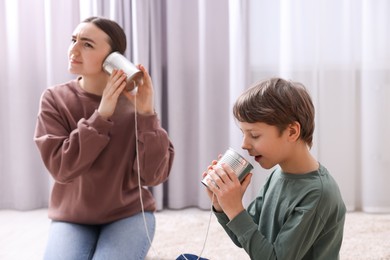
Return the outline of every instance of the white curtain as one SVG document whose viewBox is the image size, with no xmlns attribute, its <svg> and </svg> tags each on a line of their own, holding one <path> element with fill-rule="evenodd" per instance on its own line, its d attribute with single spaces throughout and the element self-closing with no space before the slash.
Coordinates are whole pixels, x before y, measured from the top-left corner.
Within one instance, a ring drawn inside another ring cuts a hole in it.
<svg viewBox="0 0 390 260">
<path fill-rule="evenodd" d="M 0 30 L 1 34 L 0 49 L 2 61 L 0 64 L 1 78 L 0 111 L 0 142 L 0 208 L 27 209 L 46 207 L 51 183 L 41 161 L 32 138 L 34 130 L 40 95 L 47 86 L 70 78 L 66 71 L 67 65 L 66 51 L 70 40 L 70 36 L 73 29 L 72 18 L 77 8 L 74 5 L 74 1 L 56 1 L 56 9 L 51 5 L 51 1 L 38 1 L 6 0 L 0 2 Z"/>
<path fill-rule="evenodd" d="M 246 1 L 227 1 L 223 0 L 213 1 L 202 0 L 198 1 L 186 1 L 177 0 L 168 2 L 167 11 L 168 96 L 168 110 L 169 130 L 172 137 L 176 152 L 175 161 L 168 187 L 168 208 L 181 208 L 191 206 L 198 206 L 202 208 L 210 208 L 210 203 L 200 182 L 201 174 L 213 160 L 230 146 L 240 151 L 240 132 L 234 123 L 232 115 L 232 104 L 239 93 L 244 90 L 248 82 L 249 69 L 247 49 L 248 40 L 247 27 L 248 8 Z"/>
<path fill-rule="evenodd" d="M 168 130 L 176 149 L 176 155 L 170 178 L 167 182 L 153 189 L 160 208 L 178 209 L 193 206 L 207 209 L 210 205 L 200 182 L 201 173 L 217 155 L 232 147 L 248 157 L 240 148 L 241 134 L 233 119 L 232 106 L 236 98 L 250 83 L 271 76 L 280 76 L 304 83 L 312 94 L 316 108 L 316 127 L 313 154 L 327 167 L 337 180 L 349 210 L 363 210 L 369 212 L 390 212 L 390 191 L 386 187 L 390 180 L 390 176 L 386 170 L 390 168 L 390 157 L 386 149 L 390 144 L 390 124 L 388 119 L 390 91 L 389 67 L 390 63 L 389 42 L 390 3 L 385 0 L 299 0 L 295 1 L 237 0 L 133 0 L 129 1 L 77 0 L 52 1 L 48 0 L 5 0 L 0 2 L 0 53 L 3 59 L 0 65 L 1 84 L 0 107 L 0 209 L 8 208 L 25 210 L 47 206 L 51 183 L 49 176 L 42 164 L 32 139 L 40 94 L 48 86 L 66 81 L 74 77 L 67 72 L 67 50 L 73 28 L 83 19 L 91 15 L 101 15 L 115 20 L 124 27 L 128 38 L 128 49 L 126 54 L 134 63 L 143 63 L 151 73 L 156 91 L 156 106 L 164 127 Z M 244 198 L 245 204 L 256 195 L 268 172 L 255 165 L 254 178 Z"/>
<path fill-rule="evenodd" d="M 388 45 L 390 37 L 389 25 L 390 3 L 385 0 L 372 1 L 366 0 L 324 0 L 276 1 L 275 2 L 251 0 L 251 65 L 253 78 L 261 78 L 276 74 L 302 82 L 311 90 L 317 110 L 316 119 L 315 143 L 313 151 L 320 161 L 327 166 L 338 182 L 349 210 L 363 210 L 369 212 L 390 212 L 390 193 L 387 185 L 390 181 L 388 170 L 390 166 L 390 155 L 385 149 L 390 146 L 390 139 L 386 134 L 389 130 L 390 125 L 386 115 L 390 112 L 388 100 L 390 96 L 389 75 L 390 56 Z"/>
<path fill-rule="evenodd" d="M 390 131 L 390 122 L 389 118 L 390 106 L 389 100 L 390 96 L 390 29 L 388 25 L 390 22 L 390 2 L 383 0 L 373 4 L 369 1 L 365 0 L 362 5 L 363 9 L 362 14 L 364 18 L 362 22 L 361 65 L 360 69 L 361 73 L 361 105 L 360 109 L 361 125 L 361 163 L 362 203 L 364 211 L 373 212 L 390 212 L 390 191 L 388 187 L 390 180 L 389 170 L 390 168 L 390 153 L 387 151 L 390 146 L 390 138 L 388 134 Z"/>
</svg>

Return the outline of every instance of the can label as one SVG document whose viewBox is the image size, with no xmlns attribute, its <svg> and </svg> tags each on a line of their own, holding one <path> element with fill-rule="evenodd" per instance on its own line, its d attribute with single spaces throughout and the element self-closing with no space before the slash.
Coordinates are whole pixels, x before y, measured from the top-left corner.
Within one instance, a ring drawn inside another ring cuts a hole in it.
<svg viewBox="0 0 390 260">
<path fill-rule="evenodd" d="M 216 165 L 217 166 L 222 167 L 222 163 L 224 163 L 230 166 L 238 178 L 240 182 L 245 178 L 245 177 L 253 168 L 252 164 L 249 162 L 237 152 L 233 149 L 229 148 L 218 161 Z M 208 186 L 207 183 L 207 179 L 209 179 L 213 182 L 214 182 L 210 176 L 211 175 L 206 175 L 201 182 L 206 186 Z"/>
</svg>

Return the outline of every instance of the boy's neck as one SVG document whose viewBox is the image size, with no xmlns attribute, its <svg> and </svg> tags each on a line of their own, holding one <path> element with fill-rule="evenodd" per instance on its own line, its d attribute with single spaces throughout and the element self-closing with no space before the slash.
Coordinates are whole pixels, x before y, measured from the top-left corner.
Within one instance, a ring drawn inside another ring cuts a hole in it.
<svg viewBox="0 0 390 260">
<path fill-rule="evenodd" d="M 318 162 L 310 152 L 309 148 L 304 144 L 301 143 L 301 145 L 297 144 L 297 145 L 294 150 L 294 151 L 289 158 L 282 163 L 280 163 L 280 166 L 284 172 L 294 174 L 305 174 L 314 171 L 318 170 L 319 166 Z"/>
</svg>

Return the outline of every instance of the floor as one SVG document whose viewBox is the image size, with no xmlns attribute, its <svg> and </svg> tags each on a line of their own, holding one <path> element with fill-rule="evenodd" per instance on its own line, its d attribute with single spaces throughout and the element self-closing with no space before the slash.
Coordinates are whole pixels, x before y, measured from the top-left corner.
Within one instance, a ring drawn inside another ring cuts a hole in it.
<svg viewBox="0 0 390 260">
<path fill-rule="evenodd" d="M 155 260 L 176 259 L 181 253 L 190 253 L 202 256 L 209 259 L 238 260 L 245 260 L 249 258 L 242 249 L 238 248 L 231 242 L 217 222 L 214 216 L 208 211 L 204 211 L 194 208 L 180 210 L 164 210 L 156 213 L 157 229 L 147 260 Z M 38 260 L 42 258 L 50 222 L 47 216 L 46 209 L 25 212 L 5 210 L 0 211 L 0 260 Z M 342 260 L 379 260 L 390 259 L 390 214 L 380 214 L 348 213 L 346 219 L 344 239 L 340 255 Z"/>
</svg>

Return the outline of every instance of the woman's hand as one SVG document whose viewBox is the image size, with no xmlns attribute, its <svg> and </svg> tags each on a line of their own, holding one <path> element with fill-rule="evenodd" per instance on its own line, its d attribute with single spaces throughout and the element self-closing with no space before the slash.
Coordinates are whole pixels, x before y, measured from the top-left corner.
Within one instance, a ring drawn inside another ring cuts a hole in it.
<svg viewBox="0 0 390 260">
<path fill-rule="evenodd" d="M 113 71 L 109 78 L 106 86 L 104 90 L 102 95 L 102 99 L 98 108 L 98 112 L 103 118 L 107 119 L 112 116 L 115 110 L 119 96 L 123 91 L 126 85 L 126 74 L 121 70 L 113 70 Z"/>
<path fill-rule="evenodd" d="M 152 81 L 150 76 L 146 69 L 143 65 L 140 64 L 136 66 L 143 72 L 143 78 L 142 82 L 138 87 L 136 94 L 134 95 L 129 92 L 125 90 L 123 90 L 123 94 L 134 104 L 135 104 L 135 98 L 137 98 L 136 107 L 138 113 L 140 114 L 147 115 L 151 115 L 155 113 L 154 106 L 154 93 Z"/>
<path fill-rule="evenodd" d="M 242 201 L 243 196 L 251 180 L 252 173 L 248 174 L 245 178 L 241 184 L 238 178 L 229 165 L 223 163 L 222 167 L 214 165 L 208 173 L 213 181 L 209 180 L 208 182 L 210 191 L 215 194 L 216 199 L 217 197 L 218 204 L 223 211 L 229 218 L 231 220 L 241 212 L 245 209 L 244 208 Z"/>
</svg>

